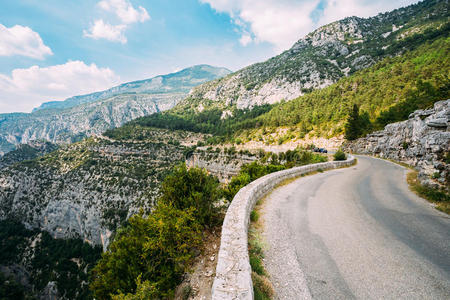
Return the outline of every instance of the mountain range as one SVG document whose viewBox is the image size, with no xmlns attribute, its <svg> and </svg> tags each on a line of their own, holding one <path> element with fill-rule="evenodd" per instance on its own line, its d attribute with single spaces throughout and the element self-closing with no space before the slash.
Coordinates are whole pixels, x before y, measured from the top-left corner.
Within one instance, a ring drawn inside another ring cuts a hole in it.
<svg viewBox="0 0 450 300">
<path fill-rule="evenodd" d="M 227 75 L 231 72 L 224 68 L 213 67 L 208 65 L 197 65 L 172 74 L 157 76 L 150 79 L 125 83 L 107 90 L 86 95 L 72 97 L 63 101 L 56 101 L 44 103 L 31 113 L 0 114 L 0 155 L 12 150 L 18 145 L 35 140 L 43 140 L 55 143 L 68 143 L 77 141 L 87 136 L 98 135 L 111 128 L 117 127 L 135 118 L 166 110 L 172 107 L 182 99 L 186 97 L 193 87 L 202 83 Z"/>
</svg>

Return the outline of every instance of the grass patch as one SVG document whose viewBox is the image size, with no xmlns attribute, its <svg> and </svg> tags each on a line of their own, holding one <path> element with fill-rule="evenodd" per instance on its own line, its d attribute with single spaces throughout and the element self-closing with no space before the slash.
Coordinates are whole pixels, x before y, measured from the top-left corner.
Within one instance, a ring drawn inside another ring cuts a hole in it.
<svg viewBox="0 0 450 300">
<path fill-rule="evenodd" d="M 259 219 L 259 213 L 255 210 L 253 210 L 250 215 L 250 221 L 253 222 L 257 222 Z"/>
<path fill-rule="evenodd" d="M 265 198 L 258 201 L 250 216 L 251 224 L 250 223 L 248 244 L 249 252 L 249 259 L 252 271 L 252 278 L 254 293 L 254 300 L 269 300 L 273 298 L 274 292 L 263 263 L 264 256 L 262 239 L 260 235 L 262 224 L 259 217 L 260 215 L 259 211 Z"/>
<path fill-rule="evenodd" d="M 443 191 L 426 186 L 421 184 L 418 178 L 418 171 L 412 171 L 407 174 L 407 181 L 412 191 L 416 193 L 419 196 L 435 204 L 435 208 L 447 214 L 450 214 L 450 195 Z"/>
<path fill-rule="evenodd" d="M 269 300 L 273 298 L 274 293 L 271 282 L 266 278 L 268 277 L 262 276 L 260 275 L 255 272 L 252 272 L 252 280 L 254 287 L 254 299 L 257 300 Z"/>
</svg>

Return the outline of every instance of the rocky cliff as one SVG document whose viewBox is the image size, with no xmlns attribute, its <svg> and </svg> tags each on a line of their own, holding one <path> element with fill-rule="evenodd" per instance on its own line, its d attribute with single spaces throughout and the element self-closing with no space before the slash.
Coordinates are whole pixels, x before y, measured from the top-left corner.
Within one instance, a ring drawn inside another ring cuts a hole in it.
<svg viewBox="0 0 450 300">
<path fill-rule="evenodd" d="M 45 140 L 54 143 L 69 143 L 78 141 L 87 136 L 100 134 L 108 129 L 118 127 L 133 119 L 172 108 L 177 103 L 186 96 L 192 87 L 227 74 L 231 72 L 226 69 L 213 67 L 206 65 L 198 65 L 172 74 L 161 76 L 146 80 L 123 84 L 105 91 L 71 98 L 64 101 L 45 103 L 31 114 L 23 113 L 0 114 L 0 156 L 14 149 L 16 145 L 28 143 L 33 140 Z"/>
<path fill-rule="evenodd" d="M 419 172 L 419 178 L 422 183 L 435 187 L 440 186 L 444 187 L 448 190 L 450 187 L 450 100 L 436 102 L 433 108 L 425 110 L 418 110 L 411 114 L 408 120 L 387 125 L 384 130 L 372 133 L 365 137 L 349 143 L 345 146 L 346 150 L 356 153 L 374 155 L 402 162 L 415 167 Z"/>
<path fill-rule="evenodd" d="M 195 152 L 185 160 L 188 167 L 195 167 L 205 169 L 211 174 L 215 176 L 223 183 L 228 183 L 232 177 L 237 175 L 243 165 L 259 160 L 255 155 L 249 152 L 245 154 L 236 153 L 230 154 L 223 153 L 220 147 L 213 151 L 204 151 L 200 150 Z"/>
<path fill-rule="evenodd" d="M 264 62 L 252 65 L 227 76 L 204 84 L 192 90 L 189 98 L 196 99 L 207 99 L 222 103 L 226 106 L 235 105 L 239 108 L 246 108 L 265 103 L 273 103 L 296 98 L 314 89 L 322 88 L 335 82 L 339 79 L 361 69 L 367 68 L 386 56 L 395 56 L 409 49 L 407 45 L 403 45 L 401 41 L 413 34 L 423 32 L 429 28 L 435 28 L 448 21 L 448 0 L 428 0 L 408 7 L 399 9 L 370 18 L 350 17 L 324 26 L 314 31 L 298 41 L 292 48 Z"/>
<path fill-rule="evenodd" d="M 37 228 L 49 232 L 53 237 L 60 238 L 76 237 L 95 245 L 107 246 L 111 233 L 130 215 L 137 212 L 139 208 L 149 211 L 159 193 L 159 184 L 169 169 L 178 162 L 184 161 L 186 147 L 179 143 L 187 141 L 198 135 L 184 132 L 169 132 L 165 130 L 151 130 L 145 139 L 130 141 L 118 141 L 101 137 L 93 137 L 71 145 L 62 147 L 56 151 L 33 160 L 25 161 L 6 167 L 0 171 L 0 219 L 11 219 L 19 220 L 29 228 Z"/>
</svg>

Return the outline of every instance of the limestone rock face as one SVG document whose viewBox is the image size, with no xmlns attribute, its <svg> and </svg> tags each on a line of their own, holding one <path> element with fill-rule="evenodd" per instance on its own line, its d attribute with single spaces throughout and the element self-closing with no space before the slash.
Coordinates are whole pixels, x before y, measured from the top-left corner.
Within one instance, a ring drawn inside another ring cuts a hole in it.
<svg viewBox="0 0 450 300">
<path fill-rule="evenodd" d="M 41 157 L 7 166 L 0 170 L 0 219 L 10 218 L 21 221 L 27 228 L 38 228 L 49 233 L 56 238 L 79 238 L 93 245 L 101 245 L 106 249 L 112 233 L 123 221 L 143 208 L 145 212 L 149 212 L 159 194 L 161 180 L 170 168 L 184 159 L 185 146 L 161 142 L 165 139 L 187 140 L 196 134 L 171 132 L 164 130 L 155 130 L 151 139 L 122 142 L 102 137 L 90 138 L 78 143 L 61 147 L 57 150 Z"/>
<path fill-rule="evenodd" d="M 197 151 L 192 154 L 186 161 L 186 165 L 189 167 L 205 168 L 207 172 L 217 177 L 221 182 L 225 183 L 229 182 L 232 177 L 237 175 L 244 164 L 248 164 L 258 160 L 256 156 L 245 155 L 237 154 L 231 155 L 220 153 Z"/>
<path fill-rule="evenodd" d="M 387 158 L 406 163 L 418 169 L 420 182 L 433 186 L 442 186 L 449 189 L 450 167 L 448 160 L 450 149 L 450 100 L 436 102 L 432 109 L 424 110 L 418 110 L 411 114 L 408 120 L 387 125 L 384 130 L 372 133 L 365 137 L 349 143 L 345 145 L 346 149 L 355 153 L 378 155 L 383 158 Z"/>
</svg>

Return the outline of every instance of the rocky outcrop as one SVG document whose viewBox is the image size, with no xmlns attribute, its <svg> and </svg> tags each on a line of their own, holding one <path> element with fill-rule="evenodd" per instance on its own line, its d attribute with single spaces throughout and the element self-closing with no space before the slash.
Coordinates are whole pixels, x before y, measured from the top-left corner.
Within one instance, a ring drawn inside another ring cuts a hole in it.
<svg viewBox="0 0 450 300">
<path fill-rule="evenodd" d="M 222 228 L 221 242 L 212 293 L 212 300 L 245 299 L 253 300 L 253 288 L 251 276 L 251 267 L 249 262 L 248 249 L 248 227 L 250 218 L 250 214 L 256 202 L 265 194 L 271 190 L 284 180 L 296 177 L 319 169 L 326 170 L 351 165 L 355 161 L 353 157 L 349 157 L 346 161 L 335 161 L 303 166 L 277 172 L 269 174 L 254 181 L 240 190 L 233 199 L 227 211 Z"/>
<path fill-rule="evenodd" d="M 348 151 L 355 153 L 375 155 L 405 163 L 414 167 L 419 171 L 419 178 L 422 183 L 435 187 L 440 186 L 449 189 L 450 173 L 450 100 L 436 102 L 433 108 L 425 110 L 418 110 L 411 114 L 408 120 L 387 125 L 384 130 L 369 134 L 368 136 L 346 144 L 345 147 Z"/>
<path fill-rule="evenodd" d="M 245 164 L 251 163 L 257 160 L 256 156 L 236 154 L 231 155 L 217 152 L 211 152 L 199 151 L 193 153 L 186 161 L 186 165 L 189 167 L 193 167 L 202 168 L 206 169 L 208 173 L 218 178 L 220 182 L 226 183 L 229 182 L 232 177 L 238 174 L 242 166 Z"/>
</svg>

